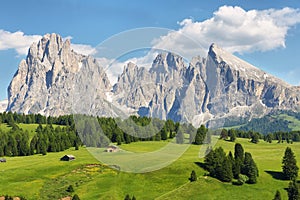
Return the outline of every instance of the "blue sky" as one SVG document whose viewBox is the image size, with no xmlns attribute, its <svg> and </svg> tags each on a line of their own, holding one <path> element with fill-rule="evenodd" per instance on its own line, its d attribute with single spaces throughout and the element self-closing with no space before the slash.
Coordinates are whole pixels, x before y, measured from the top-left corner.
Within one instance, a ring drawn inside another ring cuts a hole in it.
<svg viewBox="0 0 300 200">
<path fill-rule="evenodd" d="M 6 89 L 16 70 L 21 59 L 25 58 L 24 51 L 28 44 L 46 33 L 54 32 L 66 37 L 72 37 L 72 43 L 80 44 L 88 50 L 96 46 L 104 40 L 115 34 L 129 29 L 147 27 L 159 27 L 184 31 L 192 37 L 198 37 L 197 28 L 208 28 L 215 32 L 215 38 L 220 39 L 221 46 L 249 62 L 274 75 L 279 77 L 292 84 L 299 84 L 300 64 L 299 59 L 300 31 L 299 18 L 300 1 L 296 0 L 270 0 L 200 1 L 155 1 L 97 1 L 88 0 L 82 1 L 70 0 L 32 1 L 34 0 L 20 1 L 12 1 L 1 2 L 0 14 L 0 100 L 7 98 Z M 238 24 L 232 25 L 230 30 L 222 30 L 214 29 L 215 23 L 223 23 L 227 20 L 238 19 L 250 21 L 248 25 L 240 29 Z M 273 26 L 260 31 L 259 24 L 253 23 L 251 16 L 253 12 L 257 19 L 268 18 L 272 21 L 264 20 L 260 21 L 265 23 L 264 28 L 269 25 L 268 22 L 274 22 Z M 246 41 L 252 39 L 246 31 L 253 32 L 253 38 L 258 44 L 251 46 L 243 45 Z M 203 46 L 206 47 L 214 38 L 203 34 Z M 232 10 L 237 16 L 228 15 Z M 235 41 L 228 36 L 237 36 Z M 19 30 L 19 36 L 12 35 Z M 165 41 L 161 41 L 160 45 L 165 45 Z M 225 38 L 229 39 L 225 42 L 221 42 Z M 262 41 L 257 41 L 260 37 Z M 289 9 L 284 10 L 287 6 Z"/>
</svg>

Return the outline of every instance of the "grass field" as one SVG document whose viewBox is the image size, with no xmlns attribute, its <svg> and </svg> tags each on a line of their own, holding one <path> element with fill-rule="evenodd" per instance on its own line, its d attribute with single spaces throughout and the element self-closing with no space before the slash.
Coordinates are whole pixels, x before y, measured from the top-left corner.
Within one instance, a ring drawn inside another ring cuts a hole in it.
<svg viewBox="0 0 300 200">
<path fill-rule="evenodd" d="M 271 174 L 264 171 L 271 171 L 273 175 L 281 171 L 281 160 L 286 146 L 290 146 L 296 154 L 299 161 L 300 155 L 300 143 L 288 144 L 279 144 L 275 143 L 269 144 L 262 141 L 258 144 L 249 143 L 247 139 L 237 139 L 244 147 L 245 151 L 251 152 L 259 168 L 260 175 L 257 184 L 253 185 L 234 186 L 228 183 L 222 183 L 215 179 L 204 176 L 206 172 L 196 164 L 203 161 L 203 159 L 198 158 L 199 146 L 190 146 L 183 156 L 170 165 L 162 169 L 156 171 L 140 174 L 118 172 L 109 168 L 105 165 L 101 165 L 84 147 L 77 151 L 70 149 L 64 152 L 54 153 L 49 153 L 45 156 L 37 155 L 26 157 L 7 157 L 7 163 L 0 163 L 0 194 L 6 194 L 20 196 L 24 196 L 28 199 L 56 199 L 68 195 L 66 189 L 71 183 L 74 187 L 75 191 L 82 199 L 123 199 L 127 193 L 133 195 L 138 199 L 252 199 L 272 199 L 277 189 L 279 189 L 284 199 L 288 199 L 284 188 L 288 186 L 288 181 L 284 181 L 273 178 Z M 125 144 L 121 146 L 122 149 L 134 152 L 147 152 L 156 150 L 164 146 L 167 142 L 139 142 L 137 143 Z M 222 146 L 226 151 L 233 150 L 234 143 L 223 141 L 219 141 L 216 146 Z M 63 162 L 58 159 L 65 154 L 72 154 L 76 156 L 76 160 L 69 162 Z M 195 170 L 198 176 L 198 181 L 190 183 L 188 179 L 192 170 Z"/>
</svg>

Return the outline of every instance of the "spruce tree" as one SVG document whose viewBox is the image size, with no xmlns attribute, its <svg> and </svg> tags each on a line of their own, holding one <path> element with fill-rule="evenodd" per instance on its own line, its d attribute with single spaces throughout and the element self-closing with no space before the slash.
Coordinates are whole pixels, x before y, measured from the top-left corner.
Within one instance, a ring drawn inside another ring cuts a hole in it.
<svg viewBox="0 0 300 200">
<path fill-rule="evenodd" d="M 245 155 L 244 164 L 242 169 L 242 173 L 247 176 L 248 176 L 248 183 L 253 184 L 257 182 L 258 173 L 258 169 L 250 153 L 246 152 Z"/>
<path fill-rule="evenodd" d="M 253 133 L 251 137 L 251 142 L 257 144 L 259 141 L 259 137 L 258 133 Z"/>
<path fill-rule="evenodd" d="M 79 196 L 76 194 L 72 197 L 72 200 L 80 200 Z"/>
<path fill-rule="evenodd" d="M 190 181 L 193 182 L 197 180 L 197 176 L 195 171 L 193 169 L 190 176 Z"/>
<path fill-rule="evenodd" d="M 176 138 L 176 143 L 179 144 L 183 144 L 184 142 L 184 134 L 180 127 L 177 129 Z"/>
<path fill-rule="evenodd" d="M 274 200 L 281 200 L 281 195 L 279 190 L 277 190 L 275 195 L 273 199 Z"/>
<path fill-rule="evenodd" d="M 201 125 L 197 130 L 196 137 L 195 135 L 195 140 L 194 144 L 198 145 L 203 144 L 205 137 L 207 133 L 207 130 L 204 125 Z"/>
<path fill-rule="evenodd" d="M 234 156 L 235 162 L 232 167 L 233 171 L 233 175 L 235 179 L 238 179 L 240 172 L 241 174 L 241 169 L 243 165 L 244 161 L 244 150 L 241 144 L 240 143 L 236 143 L 235 146 Z"/>
<path fill-rule="evenodd" d="M 243 162 L 244 160 L 244 150 L 241 144 L 240 143 L 236 143 L 235 145 L 234 158 L 237 159 L 238 159 Z"/>
<path fill-rule="evenodd" d="M 288 190 L 287 188 L 288 196 L 288 200 L 299 200 L 300 198 L 299 193 L 299 189 L 295 180 L 294 180 L 290 182 L 289 185 Z"/>
<path fill-rule="evenodd" d="M 74 191 L 74 189 L 72 185 L 69 185 L 66 191 L 70 193 L 73 193 Z"/>
<path fill-rule="evenodd" d="M 282 165 L 283 173 L 284 177 L 288 180 L 292 180 L 296 179 L 298 175 L 298 171 L 299 169 L 297 165 L 297 160 L 296 162 L 295 156 L 293 152 L 290 147 L 287 147 L 285 151 L 285 153 L 282 161 L 283 167 Z"/>
<path fill-rule="evenodd" d="M 232 165 L 228 157 L 225 157 L 225 159 L 223 161 L 221 169 L 221 173 L 220 173 L 218 178 L 222 181 L 227 182 L 231 182 L 233 177 L 232 169 Z"/>
<path fill-rule="evenodd" d="M 223 129 L 221 130 L 220 139 L 225 139 L 225 141 L 228 137 L 228 131 L 225 129 Z"/>
<path fill-rule="evenodd" d="M 128 195 L 130 194 L 127 194 L 124 199 L 125 200 L 131 200 L 130 196 Z"/>
<path fill-rule="evenodd" d="M 230 140 L 231 142 L 235 142 L 236 138 L 236 136 L 235 131 L 232 131 L 230 136 Z"/>
</svg>

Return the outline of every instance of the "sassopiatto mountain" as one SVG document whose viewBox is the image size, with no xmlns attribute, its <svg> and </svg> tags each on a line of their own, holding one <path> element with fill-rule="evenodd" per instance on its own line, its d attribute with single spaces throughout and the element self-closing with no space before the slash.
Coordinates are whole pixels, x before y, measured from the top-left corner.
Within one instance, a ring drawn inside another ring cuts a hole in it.
<svg viewBox="0 0 300 200">
<path fill-rule="evenodd" d="M 59 115 L 77 113 L 102 116 L 115 116 L 135 114 L 192 123 L 198 125 L 205 122 L 228 118 L 241 117 L 259 117 L 275 110 L 287 110 L 298 111 L 300 107 L 300 88 L 289 84 L 263 71 L 227 52 L 215 44 L 211 45 L 206 58 L 195 56 L 189 64 L 184 63 L 183 58 L 172 53 L 164 52 L 158 54 L 149 68 L 140 67 L 133 63 L 128 63 L 120 75 L 116 84 L 111 85 L 103 66 L 92 57 L 78 54 L 71 49 L 69 40 L 64 41 L 58 34 L 47 34 L 37 43 L 32 44 L 25 60 L 22 60 L 16 73 L 8 89 L 8 111 L 23 113 L 40 113 L 46 115 Z"/>
</svg>

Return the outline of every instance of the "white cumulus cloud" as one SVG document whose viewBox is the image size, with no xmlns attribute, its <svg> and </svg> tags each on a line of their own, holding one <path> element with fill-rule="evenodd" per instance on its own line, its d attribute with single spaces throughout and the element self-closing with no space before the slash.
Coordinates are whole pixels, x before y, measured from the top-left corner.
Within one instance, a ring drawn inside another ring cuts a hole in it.
<svg viewBox="0 0 300 200">
<path fill-rule="evenodd" d="M 190 42 L 184 38 L 188 37 L 195 40 L 206 52 L 211 43 L 216 43 L 228 51 L 241 53 L 257 51 L 266 51 L 285 47 L 285 42 L 288 31 L 290 28 L 300 23 L 300 10 L 291 8 L 259 10 L 251 10 L 247 11 L 240 7 L 222 6 L 215 12 L 214 12 L 212 17 L 204 21 L 198 22 L 191 19 L 185 19 L 177 24 L 181 25 L 178 31 L 171 32 L 167 35 L 155 40 L 155 47 L 159 48 L 176 49 L 181 52 L 185 51 L 189 58 L 196 55 L 200 55 L 204 56 L 199 48 L 189 48 Z"/>
<path fill-rule="evenodd" d="M 41 37 L 40 35 L 26 35 L 22 32 L 21 31 L 13 32 L 14 33 L 0 29 L 0 50 L 2 50 L 15 49 L 16 51 L 19 55 L 26 55 L 28 51 L 29 46 L 34 42 L 35 42 L 42 38 Z"/>
<path fill-rule="evenodd" d="M 13 49 L 19 54 L 17 55 L 27 55 L 30 46 L 33 42 L 37 42 L 43 37 L 40 35 L 25 35 L 23 31 L 12 32 L 6 31 L 2 29 L 0 29 L 0 50 L 4 50 Z M 82 44 L 71 44 L 72 49 L 78 53 L 86 55 L 93 55 L 96 53 L 96 49 L 90 45 Z M 72 39 L 72 36 L 68 36 L 63 39 Z"/>
<path fill-rule="evenodd" d="M 81 44 L 71 44 L 71 48 L 76 52 L 84 55 L 92 55 L 96 54 L 97 51 L 96 48 L 92 47 L 91 45 Z"/>
</svg>

